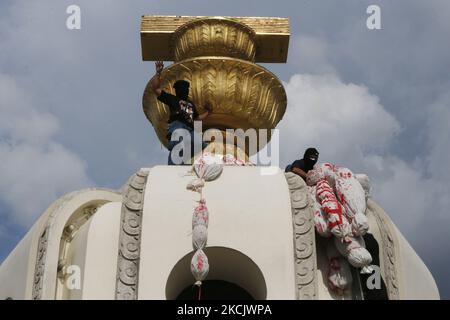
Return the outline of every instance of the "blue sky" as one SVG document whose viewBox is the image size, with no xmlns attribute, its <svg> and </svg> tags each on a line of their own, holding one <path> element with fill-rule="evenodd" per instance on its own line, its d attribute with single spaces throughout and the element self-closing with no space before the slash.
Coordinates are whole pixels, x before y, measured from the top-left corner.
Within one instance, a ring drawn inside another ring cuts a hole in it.
<svg viewBox="0 0 450 320">
<path fill-rule="evenodd" d="M 368 1 L 363 0 L 231 1 L 174 1 L 51 0 L 31 1 L 0 1 L 0 262 L 4 259 L 47 206 L 64 193 L 89 186 L 119 188 L 133 172 L 142 167 L 165 163 L 167 156 L 142 111 L 141 100 L 144 87 L 154 71 L 153 63 L 141 61 L 139 31 L 140 15 L 147 14 L 257 16 L 280 16 L 290 18 L 291 35 L 288 63 L 263 65 L 277 74 L 285 84 L 289 102 L 286 114 L 280 124 L 280 157 L 282 166 L 299 157 L 306 146 L 315 145 L 321 151 L 321 160 L 348 166 L 356 172 L 367 172 L 373 180 L 373 198 L 382 205 L 433 273 L 443 298 L 450 298 L 450 284 L 447 274 L 450 258 L 449 209 L 450 155 L 450 44 L 448 40 L 450 32 L 450 2 L 445 0 L 426 0 Z M 69 30 L 65 27 L 67 6 L 73 4 L 81 6 L 82 30 Z M 381 6 L 382 30 L 366 29 L 366 9 L 371 3 Z"/>
</svg>

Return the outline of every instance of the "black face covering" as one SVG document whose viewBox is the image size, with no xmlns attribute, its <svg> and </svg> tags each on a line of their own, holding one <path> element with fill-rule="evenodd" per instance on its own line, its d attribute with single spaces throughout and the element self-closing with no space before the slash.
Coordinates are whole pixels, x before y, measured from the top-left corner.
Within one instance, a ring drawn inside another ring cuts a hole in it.
<svg viewBox="0 0 450 320">
<path fill-rule="evenodd" d="M 309 148 L 305 151 L 303 159 L 306 162 L 308 166 L 312 167 L 316 164 L 318 160 L 319 152 L 314 148 Z"/>
<path fill-rule="evenodd" d="M 173 87 L 174 87 L 176 94 L 177 97 L 183 100 L 187 100 L 189 95 L 189 82 L 188 82 L 184 80 L 180 80 L 176 81 Z"/>
<path fill-rule="evenodd" d="M 179 87 L 175 89 L 177 97 L 183 100 L 187 100 L 189 95 L 189 88 L 187 87 Z"/>
</svg>

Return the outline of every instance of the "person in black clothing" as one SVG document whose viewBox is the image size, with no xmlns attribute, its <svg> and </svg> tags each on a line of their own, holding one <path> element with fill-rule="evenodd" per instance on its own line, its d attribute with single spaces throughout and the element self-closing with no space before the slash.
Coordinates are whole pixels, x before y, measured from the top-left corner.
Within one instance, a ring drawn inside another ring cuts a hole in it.
<svg viewBox="0 0 450 320">
<path fill-rule="evenodd" d="M 319 153 L 316 148 L 308 148 L 305 152 L 303 158 L 304 159 L 296 160 L 291 164 L 286 167 L 285 172 L 291 172 L 295 173 L 300 176 L 305 180 L 306 180 L 306 176 L 309 170 L 312 170 L 314 166 L 317 162 L 318 161 Z"/>
<path fill-rule="evenodd" d="M 210 103 L 207 103 L 204 107 L 206 112 L 199 114 L 194 103 L 189 100 L 189 82 L 182 80 L 177 80 L 173 86 L 175 90 L 176 96 L 168 93 L 161 89 L 161 73 L 164 67 L 163 61 L 158 61 L 155 63 L 156 73 L 151 82 L 151 88 L 158 99 L 169 107 L 170 115 L 168 122 L 169 124 L 167 136 L 169 143 L 168 149 L 170 150 L 168 162 L 169 166 L 175 164 L 172 159 L 172 149 L 182 141 L 172 141 L 172 135 L 176 129 L 185 129 L 190 133 L 191 145 L 191 155 L 193 155 L 194 131 L 194 121 L 201 121 L 207 118 L 212 112 L 212 108 Z M 207 147 L 204 142 L 201 147 Z M 180 156 L 184 156 L 181 153 Z"/>
</svg>

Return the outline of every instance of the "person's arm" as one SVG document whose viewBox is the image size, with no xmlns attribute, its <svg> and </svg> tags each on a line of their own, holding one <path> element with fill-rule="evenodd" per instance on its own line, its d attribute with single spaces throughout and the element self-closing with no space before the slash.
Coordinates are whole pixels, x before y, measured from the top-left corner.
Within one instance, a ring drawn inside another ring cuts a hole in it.
<svg viewBox="0 0 450 320">
<path fill-rule="evenodd" d="M 305 180 L 306 180 L 307 174 L 306 172 L 301 169 L 297 167 L 293 167 L 292 170 L 292 172 L 300 176 Z"/>
<path fill-rule="evenodd" d="M 208 117 L 212 112 L 212 108 L 211 103 L 207 102 L 204 107 L 205 110 L 207 110 L 203 113 L 196 116 L 195 120 L 198 120 L 202 121 Z"/>
<path fill-rule="evenodd" d="M 162 61 L 158 61 L 156 62 L 155 63 L 156 73 L 154 77 L 152 78 L 150 82 L 152 91 L 153 91 L 156 96 L 158 97 L 160 96 L 162 91 L 161 86 L 161 73 L 164 67 L 164 65 Z"/>
</svg>

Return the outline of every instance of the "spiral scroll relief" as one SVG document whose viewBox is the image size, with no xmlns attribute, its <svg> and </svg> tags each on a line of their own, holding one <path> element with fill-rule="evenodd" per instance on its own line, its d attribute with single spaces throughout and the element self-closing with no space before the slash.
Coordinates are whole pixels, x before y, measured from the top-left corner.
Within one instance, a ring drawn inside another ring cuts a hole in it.
<svg viewBox="0 0 450 320">
<path fill-rule="evenodd" d="M 290 192 L 291 204 L 293 217 L 294 237 L 294 249 L 297 295 L 297 300 L 313 300 L 318 299 L 317 266 L 316 255 L 315 232 L 313 218 L 312 201 L 309 200 L 306 183 L 296 174 L 289 172 L 285 174 Z"/>
</svg>

